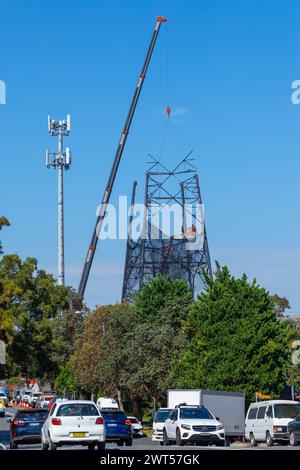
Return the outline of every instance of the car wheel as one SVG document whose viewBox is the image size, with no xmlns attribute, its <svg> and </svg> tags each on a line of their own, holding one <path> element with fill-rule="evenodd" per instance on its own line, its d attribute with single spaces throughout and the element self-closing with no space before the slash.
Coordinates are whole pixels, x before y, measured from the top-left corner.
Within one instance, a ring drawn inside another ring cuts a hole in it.
<svg viewBox="0 0 300 470">
<path fill-rule="evenodd" d="M 57 449 L 57 445 L 54 443 L 52 441 L 49 435 L 49 450 L 54 451 Z"/>
<path fill-rule="evenodd" d="M 183 446 L 187 443 L 185 441 L 181 439 L 181 436 L 180 431 L 178 428 L 176 431 L 176 445 L 179 446 Z"/>
<path fill-rule="evenodd" d="M 250 438 L 250 443 L 252 447 L 256 447 L 257 446 L 257 442 L 255 438 L 253 433 L 251 433 Z"/>
<path fill-rule="evenodd" d="M 166 429 L 164 429 L 163 432 L 163 444 L 164 446 L 168 446 L 170 445 L 170 441 L 168 439 L 167 432 L 166 434 Z"/>
<path fill-rule="evenodd" d="M 89 444 L 88 447 L 89 452 L 90 451 L 94 451 L 95 447 L 94 444 Z"/>
<path fill-rule="evenodd" d="M 128 446 L 132 446 L 132 439 L 129 439 L 125 441 L 125 445 Z"/>
<path fill-rule="evenodd" d="M 268 432 L 266 436 L 266 443 L 268 447 L 272 447 L 274 442 L 273 441 L 272 437 L 269 432 Z"/>
<path fill-rule="evenodd" d="M 291 446 L 297 446 L 297 440 L 296 440 L 294 431 L 291 431 L 290 434 L 289 438 L 289 442 Z"/>
<path fill-rule="evenodd" d="M 12 441 L 14 440 L 10 441 L 10 449 L 17 449 L 18 448 L 18 444 L 14 441 Z"/>
<path fill-rule="evenodd" d="M 160 441 L 160 446 L 164 446 L 164 445 L 163 441 Z"/>
<path fill-rule="evenodd" d="M 220 441 L 216 443 L 216 446 L 219 447 L 224 447 L 225 445 L 225 439 L 224 441 Z"/>
<path fill-rule="evenodd" d="M 98 451 L 102 451 L 105 450 L 105 442 L 101 442 L 97 444 L 97 449 Z"/>
<path fill-rule="evenodd" d="M 48 445 L 42 438 L 41 440 L 42 446 L 42 450 L 46 450 L 44 451 L 48 450 Z"/>
</svg>

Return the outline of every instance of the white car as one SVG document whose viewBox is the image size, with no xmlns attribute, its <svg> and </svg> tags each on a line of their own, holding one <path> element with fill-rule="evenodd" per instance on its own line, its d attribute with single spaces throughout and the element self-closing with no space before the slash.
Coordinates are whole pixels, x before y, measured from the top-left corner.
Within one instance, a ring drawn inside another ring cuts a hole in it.
<svg viewBox="0 0 300 470">
<path fill-rule="evenodd" d="M 258 442 L 266 442 L 268 447 L 272 446 L 274 442 L 282 443 L 288 443 L 290 436 L 288 430 L 288 423 L 294 419 L 300 414 L 300 403 L 295 401 L 283 400 L 269 400 L 271 401 L 257 402 L 250 404 L 246 417 L 245 424 L 245 438 L 251 442 L 251 446 L 255 447 Z"/>
<path fill-rule="evenodd" d="M 3 401 L 4 405 L 7 406 L 8 406 L 9 402 L 7 395 L 2 391 L 0 391 L 0 400 Z"/>
<path fill-rule="evenodd" d="M 165 421 L 168 417 L 170 413 L 173 410 L 170 408 L 159 408 L 154 414 L 153 420 L 152 433 L 152 441 L 160 442 L 161 446 L 163 443 L 163 430 Z"/>
<path fill-rule="evenodd" d="M 97 446 L 98 450 L 104 450 L 106 437 L 104 421 L 93 401 L 79 400 L 72 400 L 54 403 L 42 428 L 41 434 L 42 450 L 56 450 L 57 447 L 65 445 L 83 445 L 88 446 L 89 450 L 93 450 Z"/>
<path fill-rule="evenodd" d="M 119 406 L 115 399 L 106 397 L 99 397 L 97 401 L 97 406 L 101 412 L 101 408 L 103 410 L 119 410 Z"/>
<path fill-rule="evenodd" d="M 131 422 L 132 427 L 133 437 L 138 436 L 143 437 L 144 435 L 143 427 L 141 422 L 135 417 L 131 416 L 128 416 L 128 418 Z"/>
<path fill-rule="evenodd" d="M 163 444 L 168 445 L 175 443 L 179 446 L 185 445 L 190 442 L 195 442 L 199 445 L 205 445 L 214 444 L 217 446 L 225 446 L 225 436 L 224 427 L 204 405 L 195 406 L 189 405 L 178 405 L 170 414 L 164 423 L 163 436 Z"/>
</svg>

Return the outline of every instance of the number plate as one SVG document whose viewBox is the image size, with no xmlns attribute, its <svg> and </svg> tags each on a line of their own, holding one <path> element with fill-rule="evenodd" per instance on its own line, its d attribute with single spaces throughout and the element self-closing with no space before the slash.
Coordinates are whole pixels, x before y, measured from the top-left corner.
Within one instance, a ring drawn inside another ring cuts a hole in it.
<svg viewBox="0 0 300 470">
<path fill-rule="evenodd" d="M 82 432 L 73 432 L 72 434 L 71 432 L 71 437 L 77 437 L 75 438 L 82 437 L 87 437 L 88 435 L 88 433 Z"/>
<path fill-rule="evenodd" d="M 39 426 L 39 423 L 30 423 L 30 426 Z"/>
<path fill-rule="evenodd" d="M 117 425 L 118 424 L 110 423 L 107 425 L 110 427 L 116 427 Z"/>
</svg>

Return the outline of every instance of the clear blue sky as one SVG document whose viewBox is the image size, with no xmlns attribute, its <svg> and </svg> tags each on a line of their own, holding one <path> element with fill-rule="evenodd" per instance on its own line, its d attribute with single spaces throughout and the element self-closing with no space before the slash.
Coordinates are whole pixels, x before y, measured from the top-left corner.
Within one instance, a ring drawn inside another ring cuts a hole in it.
<svg viewBox="0 0 300 470">
<path fill-rule="evenodd" d="M 56 257 L 57 173 L 46 169 L 44 161 L 45 148 L 55 149 L 56 141 L 47 134 L 47 115 L 62 119 L 69 112 L 72 117 L 72 132 L 67 142 L 73 153 L 73 165 L 65 179 L 65 225 L 67 282 L 77 287 L 82 266 L 94 224 L 96 207 L 101 198 L 121 130 L 157 15 L 169 17 L 167 31 L 162 27 L 121 164 L 112 200 L 119 194 L 130 194 L 133 179 L 138 179 L 140 199 L 143 192 L 147 153 L 159 154 L 165 121 L 166 93 L 166 45 L 168 41 L 170 101 L 174 114 L 174 125 L 183 153 L 193 149 L 199 173 L 204 202 L 211 257 L 227 264 L 234 274 L 245 272 L 271 291 L 289 299 L 294 313 L 300 313 L 300 248 L 299 244 L 300 162 L 300 107 L 291 103 L 291 82 L 300 78 L 300 7 L 297 1 L 266 0 L 139 1 L 19 1 L 1 3 L 1 47 L 0 78 L 7 85 L 7 104 L 0 106 L 1 213 L 9 218 L 11 227 L 2 231 L 1 236 L 5 251 L 38 258 L 40 266 L 56 274 Z M 125 241 L 106 241 L 99 244 L 86 294 L 87 303 L 91 306 L 120 300 L 125 250 Z M 164 163 L 171 166 L 180 159 L 171 142 L 166 144 Z"/>
</svg>

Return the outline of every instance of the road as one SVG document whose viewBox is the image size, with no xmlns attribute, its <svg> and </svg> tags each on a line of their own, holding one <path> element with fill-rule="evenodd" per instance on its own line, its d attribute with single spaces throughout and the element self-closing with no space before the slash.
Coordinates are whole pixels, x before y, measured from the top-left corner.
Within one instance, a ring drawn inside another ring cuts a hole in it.
<svg viewBox="0 0 300 470">
<path fill-rule="evenodd" d="M 184 448 L 174 445 L 166 447 L 162 447 L 159 443 L 153 442 L 148 436 L 143 438 L 134 438 L 132 447 L 119 447 L 114 443 L 106 443 L 106 450 L 112 449 L 141 450 L 162 450 L 170 452 L 175 449 L 180 450 L 187 449 L 187 447 Z M 17 408 L 8 408 L 6 418 L 0 418 L 0 443 L 4 444 L 8 450 L 9 448 L 9 424 L 7 420 L 8 417 L 13 415 L 16 409 Z M 212 449 L 225 450 L 233 450 L 252 449 L 248 443 L 237 443 L 230 446 L 231 447 L 217 448 L 212 446 L 208 447 L 202 446 L 191 446 L 190 448 L 194 450 L 208 450 Z M 41 450 L 41 444 L 32 444 L 30 445 L 20 445 L 17 451 L 19 450 Z M 289 446 L 277 446 L 277 445 L 267 449 L 277 450 L 299 450 L 299 447 L 294 448 Z M 80 446 L 65 446 L 57 450 L 81 450 L 84 448 Z M 266 445 L 262 445 L 255 448 L 262 450 L 266 449 Z"/>
</svg>

